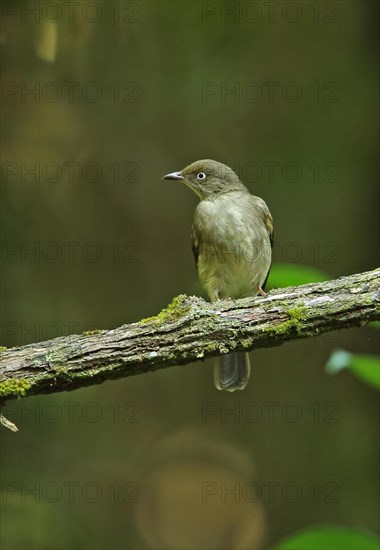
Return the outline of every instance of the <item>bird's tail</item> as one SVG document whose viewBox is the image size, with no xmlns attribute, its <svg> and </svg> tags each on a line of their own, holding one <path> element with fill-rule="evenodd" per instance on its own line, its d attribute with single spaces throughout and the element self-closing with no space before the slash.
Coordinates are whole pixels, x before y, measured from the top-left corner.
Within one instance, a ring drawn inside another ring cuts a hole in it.
<svg viewBox="0 0 380 550">
<path fill-rule="evenodd" d="M 216 388 L 220 390 L 224 390 L 232 392 L 236 390 L 243 390 L 248 382 L 250 375 L 250 362 L 248 353 L 244 352 L 235 352 L 220 356 L 217 357 L 214 369 L 214 380 Z"/>
</svg>

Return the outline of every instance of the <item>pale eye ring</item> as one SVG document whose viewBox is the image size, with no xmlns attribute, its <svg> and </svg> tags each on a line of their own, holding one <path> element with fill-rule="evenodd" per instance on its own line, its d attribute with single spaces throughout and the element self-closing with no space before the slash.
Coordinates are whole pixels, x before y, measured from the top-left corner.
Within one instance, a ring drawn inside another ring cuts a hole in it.
<svg viewBox="0 0 380 550">
<path fill-rule="evenodd" d="M 197 179 L 200 180 L 204 180 L 206 178 L 206 174 L 203 172 L 199 172 L 197 175 Z"/>
</svg>

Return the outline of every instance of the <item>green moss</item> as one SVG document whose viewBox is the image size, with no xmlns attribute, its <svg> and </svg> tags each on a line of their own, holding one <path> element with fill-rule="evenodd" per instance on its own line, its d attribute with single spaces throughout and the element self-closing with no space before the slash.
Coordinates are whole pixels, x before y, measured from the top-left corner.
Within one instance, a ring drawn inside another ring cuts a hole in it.
<svg viewBox="0 0 380 550">
<path fill-rule="evenodd" d="M 0 352 L 7 350 L 8 348 L 4 346 L 0 346 Z"/>
<path fill-rule="evenodd" d="M 140 320 L 138 324 L 155 323 L 161 324 L 165 322 L 171 321 L 182 317 L 186 315 L 190 310 L 190 306 L 185 306 L 184 303 L 187 298 L 186 295 L 181 294 L 173 299 L 172 302 L 157 315 Z"/>
<path fill-rule="evenodd" d="M 58 373 L 63 373 L 67 369 L 66 354 L 65 349 L 57 347 L 51 350 L 46 353 L 46 362 L 51 370 L 53 370 Z"/>
<path fill-rule="evenodd" d="M 290 316 L 288 320 L 275 325 L 272 325 L 266 328 L 265 331 L 276 334 L 284 334 L 296 331 L 299 335 L 302 331 L 302 325 L 301 321 L 306 318 L 305 308 L 302 306 L 296 306 L 296 307 L 288 309 L 283 312 Z"/>
<path fill-rule="evenodd" d="M 16 397 L 20 397 L 25 395 L 27 391 L 32 385 L 24 379 L 14 379 L 10 380 L 6 380 L 0 383 L 0 397 L 8 397 L 12 396 Z"/>
<path fill-rule="evenodd" d="M 54 373 L 56 377 L 62 377 L 60 378 L 70 379 L 71 377 L 71 375 L 67 367 L 64 366 L 54 367 Z"/>
<path fill-rule="evenodd" d="M 98 334 L 102 332 L 101 329 L 93 329 L 91 330 L 85 331 L 81 334 L 85 336 L 86 336 Z"/>
<path fill-rule="evenodd" d="M 250 338 L 244 338 L 241 342 L 242 346 L 245 348 L 250 348 L 252 345 L 252 339 Z"/>
</svg>

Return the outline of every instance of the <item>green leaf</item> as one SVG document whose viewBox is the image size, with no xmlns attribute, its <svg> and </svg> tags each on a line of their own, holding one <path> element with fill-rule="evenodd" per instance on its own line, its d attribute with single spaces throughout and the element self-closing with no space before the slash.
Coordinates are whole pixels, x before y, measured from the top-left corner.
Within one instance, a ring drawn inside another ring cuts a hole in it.
<svg viewBox="0 0 380 550">
<path fill-rule="evenodd" d="M 271 269 L 266 287 L 269 289 L 272 288 L 283 288 L 289 286 L 297 286 L 309 283 L 326 281 L 330 279 L 329 275 L 319 270 L 305 266 L 282 264 L 274 264 Z"/>
<path fill-rule="evenodd" d="M 379 550 L 379 539 L 373 534 L 360 529 L 347 528 L 336 526 L 322 526 L 320 527 L 306 529 L 297 533 L 278 544 L 273 550 Z"/>
<path fill-rule="evenodd" d="M 373 387 L 378 388 L 380 387 L 380 358 L 376 356 L 363 354 L 355 354 L 347 352 L 343 350 L 335 350 L 330 357 L 326 365 L 326 371 L 330 374 L 336 374 L 341 370 L 348 367 L 357 377 Z"/>
</svg>

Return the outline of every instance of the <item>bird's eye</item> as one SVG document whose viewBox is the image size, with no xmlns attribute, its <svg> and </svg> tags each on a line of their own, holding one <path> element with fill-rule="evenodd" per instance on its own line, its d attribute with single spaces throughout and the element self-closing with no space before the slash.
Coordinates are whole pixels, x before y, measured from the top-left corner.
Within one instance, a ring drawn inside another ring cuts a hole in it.
<svg viewBox="0 0 380 550">
<path fill-rule="evenodd" d="M 199 172 L 197 175 L 197 179 L 200 180 L 204 180 L 206 178 L 206 174 L 203 172 Z"/>
</svg>

